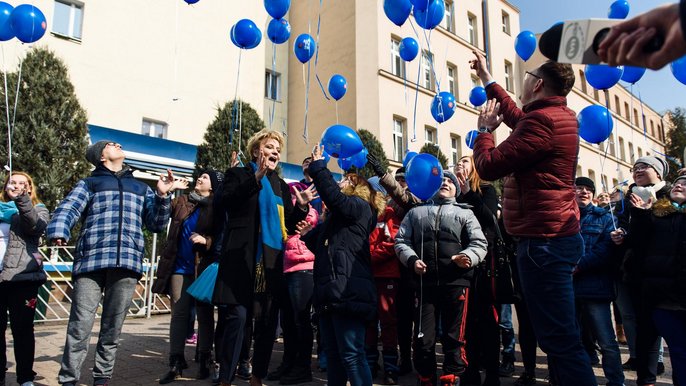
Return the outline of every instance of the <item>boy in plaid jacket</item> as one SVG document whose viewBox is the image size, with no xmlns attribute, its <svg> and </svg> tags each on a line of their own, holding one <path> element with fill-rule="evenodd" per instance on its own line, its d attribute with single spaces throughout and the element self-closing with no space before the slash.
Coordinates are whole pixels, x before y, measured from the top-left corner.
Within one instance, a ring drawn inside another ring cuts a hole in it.
<svg viewBox="0 0 686 386">
<path fill-rule="evenodd" d="M 169 219 L 171 208 L 170 192 L 179 187 L 184 187 L 184 183 L 174 180 L 171 170 L 157 182 L 157 192 L 134 178 L 132 172 L 124 163 L 125 156 L 119 144 L 107 141 L 100 141 L 88 147 L 86 157 L 96 168 L 89 177 L 80 180 L 55 211 L 47 230 L 47 236 L 55 245 L 64 246 L 70 238 L 72 227 L 82 218 L 81 235 L 77 242 L 72 276 L 74 288 L 65 348 L 58 378 L 61 385 L 76 385 L 79 381 L 81 367 L 87 355 L 90 336 L 99 302 L 102 300 L 101 327 L 96 349 L 95 364 L 93 369 L 94 385 L 107 385 L 112 375 L 120 332 L 131 302 L 137 283 L 143 272 L 144 240 L 142 229 L 144 225 L 153 232 L 159 232 L 164 229 Z"/>
</svg>

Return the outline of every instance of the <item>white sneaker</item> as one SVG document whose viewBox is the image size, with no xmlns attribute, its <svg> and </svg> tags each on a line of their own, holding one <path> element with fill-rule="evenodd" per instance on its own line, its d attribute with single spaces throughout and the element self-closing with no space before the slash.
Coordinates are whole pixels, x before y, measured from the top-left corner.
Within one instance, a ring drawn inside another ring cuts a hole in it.
<svg viewBox="0 0 686 386">
<path fill-rule="evenodd" d="M 33 382 L 32 381 L 29 381 L 22 383 L 21 386 L 35 386 Z"/>
</svg>

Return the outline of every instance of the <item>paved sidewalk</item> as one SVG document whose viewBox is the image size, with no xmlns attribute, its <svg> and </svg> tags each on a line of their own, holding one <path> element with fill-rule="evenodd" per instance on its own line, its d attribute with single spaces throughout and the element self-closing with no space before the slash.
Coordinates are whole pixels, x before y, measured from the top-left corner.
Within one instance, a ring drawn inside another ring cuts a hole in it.
<svg viewBox="0 0 686 386">
<path fill-rule="evenodd" d="M 149 319 L 129 318 L 124 325 L 113 378 L 111 382 L 111 386 L 148 385 L 157 385 L 159 377 L 167 370 L 168 332 L 170 315 L 157 315 Z M 36 360 L 34 369 L 38 374 L 35 384 L 40 385 L 58 385 L 56 378 L 63 349 L 66 329 L 66 324 L 36 325 Z M 193 379 L 198 367 L 193 361 L 195 346 L 186 346 L 186 356 L 190 366 L 183 375 L 186 377 L 171 384 L 179 386 L 212 385 L 209 380 L 198 381 Z M 93 364 L 93 355 L 99 329 L 99 320 L 96 321 L 91 340 L 90 351 L 82 372 L 81 385 L 90 385 L 92 381 L 91 369 Z M 9 370 L 7 374 L 7 386 L 15 386 L 16 382 L 11 336 L 9 327 L 7 333 Z M 543 379 L 547 374 L 543 353 L 539 351 L 537 376 L 541 385 L 547 384 Z M 665 363 L 667 370 L 664 376 L 660 377 L 657 385 L 671 385 L 671 366 L 666 352 Z M 326 384 L 325 373 L 314 370 L 314 381 L 304 386 L 322 386 Z M 271 368 L 275 368 L 280 361 L 282 353 L 282 344 L 274 345 Z M 411 374 L 400 378 L 400 385 L 416 385 L 415 376 Z M 625 372 L 627 379 L 626 385 L 635 385 L 636 372 Z M 594 367 L 600 385 L 605 383 L 600 366 Z M 500 378 L 503 386 L 513 385 L 516 378 Z M 623 360 L 628 359 L 627 346 L 621 346 Z M 264 381 L 267 386 L 279 385 L 277 381 Z M 521 362 L 517 362 L 517 375 L 522 371 Z M 236 385 L 247 385 L 247 381 L 237 380 Z"/>
</svg>

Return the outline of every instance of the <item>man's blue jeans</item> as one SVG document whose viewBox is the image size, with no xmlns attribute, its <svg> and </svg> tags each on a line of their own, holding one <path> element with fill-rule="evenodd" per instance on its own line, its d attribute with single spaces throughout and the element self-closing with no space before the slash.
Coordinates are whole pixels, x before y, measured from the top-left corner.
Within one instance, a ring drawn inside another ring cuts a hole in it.
<svg viewBox="0 0 686 386">
<path fill-rule="evenodd" d="M 324 342 L 328 360 L 327 377 L 329 386 L 345 386 L 349 380 L 351 386 L 372 386 L 371 374 L 366 357 L 365 344 L 366 322 L 362 318 L 351 317 L 330 312 L 320 314 L 320 321 L 321 337 Z"/>
<path fill-rule="evenodd" d="M 611 313 L 611 301 L 577 300 L 577 312 L 578 316 L 584 319 L 592 330 L 592 334 L 596 339 L 601 348 L 603 372 L 608 381 L 607 385 L 616 386 L 623 386 L 625 378 L 623 372 L 620 352 L 613 327 Z"/>
<path fill-rule="evenodd" d="M 584 250 L 582 237 L 578 234 L 572 236 L 552 238 L 520 238 L 518 246 L 517 260 L 524 296 L 526 300 L 530 317 L 539 346 L 548 356 L 548 362 L 555 377 L 558 385 L 588 386 L 597 384 L 588 356 L 581 343 L 579 329 L 576 323 L 572 272 Z"/>
<path fill-rule="evenodd" d="M 515 335 L 512 320 L 512 304 L 502 304 L 500 307 L 500 314 L 499 325 L 501 333 L 502 345 L 502 354 L 503 362 L 508 361 L 515 362 Z"/>
</svg>

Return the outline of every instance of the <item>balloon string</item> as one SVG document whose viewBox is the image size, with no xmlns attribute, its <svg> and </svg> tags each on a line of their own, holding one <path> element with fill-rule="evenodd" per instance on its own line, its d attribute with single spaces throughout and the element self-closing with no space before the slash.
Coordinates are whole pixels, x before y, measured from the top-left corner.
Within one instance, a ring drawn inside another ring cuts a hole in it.
<svg viewBox="0 0 686 386">
<path fill-rule="evenodd" d="M 641 88 L 637 86 L 638 93 L 639 99 L 639 103 L 641 112 L 643 129 L 644 141 L 644 146 L 648 149 L 647 132 L 646 117 L 644 112 L 641 94 L 640 89 Z"/>
<path fill-rule="evenodd" d="M 339 124 L 338 106 L 338 101 L 336 99 L 335 103 L 336 117 L 336 123 Z"/>
<path fill-rule="evenodd" d="M 8 142 L 8 164 L 10 175 L 12 170 L 12 144 L 10 116 L 8 84 L 7 79 L 7 74 L 5 58 L 4 53 L 4 45 L 0 45 L 0 47 L 2 54 L 2 60 L 4 80 L 5 107 L 6 113 L 7 126 Z"/>
<path fill-rule="evenodd" d="M 18 75 L 17 86 L 15 97 L 15 100 L 13 112 L 12 123 L 11 128 L 10 135 L 11 137 L 11 133 L 14 129 L 16 121 L 16 117 L 19 95 L 22 76 L 23 63 L 25 59 L 26 55 L 26 51 L 23 54 L 20 63 Z M 9 167 L 10 171 L 10 176 L 12 171 L 12 156 L 11 149 L 10 147 Z"/>
<path fill-rule="evenodd" d="M 306 144 L 308 143 L 308 123 L 309 101 L 310 78 L 311 62 L 312 61 L 308 61 L 307 66 L 307 77 L 305 95 L 305 104 L 304 125 L 303 138 Z"/>
<path fill-rule="evenodd" d="M 411 142 L 415 142 L 417 141 L 416 130 L 416 123 L 417 107 L 419 88 L 419 83 L 421 72 L 421 63 L 423 59 L 422 55 L 419 60 L 419 63 L 417 76 L 417 80 L 415 92 L 414 110 L 413 113 L 413 137 L 411 141 Z"/>
<path fill-rule="evenodd" d="M 320 39 L 321 17 L 322 0 L 320 0 L 317 25 L 316 40 L 315 64 L 314 68 L 315 74 L 316 79 L 324 96 L 326 100 L 330 100 L 320 79 L 318 75 L 318 69 L 317 71 L 318 66 L 319 46 Z"/>
<path fill-rule="evenodd" d="M 633 112 L 633 107 L 634 97 L 633 89 L 634 83 L 630 83 L 630 92 L 631 96 L 630 101 L 630 106 L 629 119 L 630 127 L 633 126 L 632 123 L 630 116 L 631 112 Z M 632 127 L 631 132 L 631 143 L 635 145 L 634 137 L 634 133 L 635 131 Z M 632 161 L 637 158 L 635 158 L 634 150 L 630 148 L 631 152 L 630 156 Z M 638 126 L 637 122 L 635 126 Z M 620 110 L 620 114 L 621 116 L 621 112 Z"/>
<path fill-rule="evenodd" d="M 274 91 L 271 87 L 271 82 L 275 79 L 276 73 L 276 44 L 272 41 L 272 71 L 269 78 L 270 84 L 266 86 L 269 88 L 272 99 L 272 103 L 269 120 L 269 129 L 271 130 L 274 117 L 276 100 L 277 96 Z"/>
<path fill-rule="evenodd" d="M 176 2 L 175 17 L 176 25 L 175 24 L 174 54 L 173 81 L 172 90 L 172 101 L 178 100 L 177 94 L 178 90 L 178 51 L 179 29 L 179 6 L 180 2 Z"/>
<path fill-rule="evenodd" d="M 239 127 L 239 121 L 237 109 L 237 103 L 238 97 L 237 97 L 239 85 L 240 73 L 241 62 L 242 54 L 242 48 L 239 51 L 237 71 L 236 84 L 234 97 L 233 102 L 233 110 L 237 112 L 234 115 L 234 122 L 231 126 L 229 136 L 229 144 L 231 145 L 233 142 L 233 132 L 238 125 Z M 238 145 L 240 151 L 240 141 Z"/>
<path fill-rule="evenodd" d="M 612 133 L 611 127 L 612 121 L 611 113 L 609 111 L 609 91 L 605 88 L 604 91 L 606 103 L 607 117 L 607 127 L 610 132 L 606 140 L 607 144 L 605 145 L 604 152 L 599 153 L 601 170 L 600 169 L 601 177 L 601 185 L 604 191 L 607 191 L 607 187 L 604 178 L 604 168 L 607 158 L 608 149 L 613 146 L 611 133 Z"/>
</svg>

